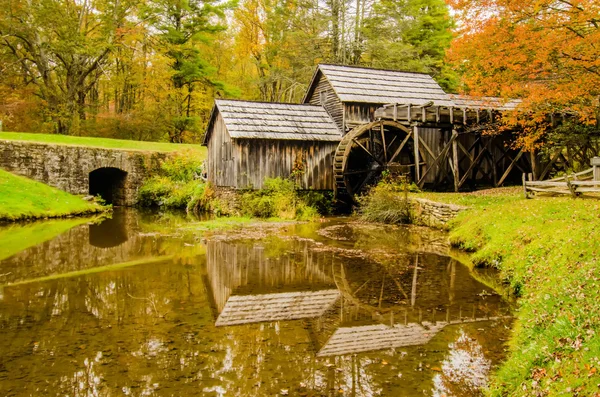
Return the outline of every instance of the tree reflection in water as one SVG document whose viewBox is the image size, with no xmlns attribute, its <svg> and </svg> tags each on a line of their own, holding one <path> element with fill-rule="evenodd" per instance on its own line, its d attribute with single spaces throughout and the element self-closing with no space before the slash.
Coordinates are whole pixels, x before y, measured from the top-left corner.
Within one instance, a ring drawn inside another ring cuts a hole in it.
<svg viewBox="0 0 600 397">
<path fill-rule="evenodd" d="M 75 396 L 208 395 L 257 396 L 290 395 L 407 396 L 422 395 L 475 395 L 485 380 L 489 370 L 503 355 L 497 341 L 507 333 L 500 320 L 445 327 L 445 323 L 479 316 L 497 316 L 506 312 L 507 306 L 498 295 L 480 294 L 490 289 L 475 279 L 463 265 L 437 253 L 417 252 L 407 252 L 394 245 L 386 255 L 380 242 L 373 256 L 361 248 L 360 252 L 349 252 L 365 242 L 353 238 L 341 244 L 317 244 L 313 241 L 280 238 L 251 242 L 209 241 L 206 246 L 188 247 L 183 239 L 163 240 L 153 237 L 152 248 L 157 254 L 184 253 L 176 259 L 160 265 L 144 265 L 69 278 L 5 287 L 0 305 L 0 395 L 68 395 Z M 345 338 L 333 354 L 324 354 L 340 330 L 364 337 L 361 348 L 346 350 Z M 404 332 L 411 327 L 423 336 L 402 342 L 397 334 L 387 340 L 392 327 Z M 232 302 L 239 304 L 228 318 L 238 321 L 237 325 L 214 324 Z M 143 248 L 145 243 L 133 234 L 130 239 Z M 252 316 L 243 315 L 244 309 L 253 312 Z M 61 245 L 47 244 L 54 249 Z"/>
</svg>

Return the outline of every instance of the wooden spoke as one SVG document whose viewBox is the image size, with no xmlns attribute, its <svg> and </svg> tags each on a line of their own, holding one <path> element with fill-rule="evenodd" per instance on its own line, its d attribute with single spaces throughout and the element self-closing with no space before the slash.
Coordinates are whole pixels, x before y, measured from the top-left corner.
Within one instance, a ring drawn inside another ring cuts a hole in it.
<svg viewBox="0 0 600 397">
<path fill-rule="evenodd" d="M 392 163 L 401 152 L 401 151 L 404 147 L 408 141 L 411 137 L 412 136 L 412 132 L 409 132 L 400 145 L 393 155 L 390 159 L 388 163 Z"/>
<path fill-rule="evenodd" d="M 353 139 L 354 144 L 355 143 L 361 148 L 374 160 L 381 165 L 385 165 L 375 156 L 364 146 L 356 139 Z"/>
<path fill-rule="evenodd" d="M 366 170 L 361 170 L 351 171 L 347 171 L 342 174 L 346 175 L 356 175 L 368 173 L 372 171 L 373 170 L 370 169 Z"/>
</svg>

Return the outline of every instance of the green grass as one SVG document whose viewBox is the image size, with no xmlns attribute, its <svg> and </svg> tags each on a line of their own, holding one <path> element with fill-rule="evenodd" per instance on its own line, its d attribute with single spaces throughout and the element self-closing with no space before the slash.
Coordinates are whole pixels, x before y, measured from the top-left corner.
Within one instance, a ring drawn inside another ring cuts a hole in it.
<svg viewBox="0 0 600 397">
<path fill-rule="evenodd" d="M 8 224 L 0 227 L 0 261 L 26 249 L 38 245 L 55 237 L 65 232 L 74 227 L 95 220 L 91 218 L 79 218 L 49 220 L 42 222 L 35 222 L 24 224 Z"/>
<path fill-rule="evenodd" d="M 85 201 L 81 198 L 24 177 L 15 175 L 0 169 L 0 221 L 13 221 L 38 218 L 50 218 L 101 212 L 104 208 L 96 204 Z"/>
<path fill-rule="evenodd" d="M 0 132 L 0 140 L 12 140 L 38 142 L 43 143 L 67 145 L 83 146 L 104 148 L 149 151 L 173 152 L 184 150 L 191 150 L 200 152 L 202 159 L 206 154 L 206 148 L 199 145 L 185 144 L 177 144 L 161 142 L 152 142 L 88 137 L 81 137 L 53 134 L 28 133 L 12 132 Z"/>
<path fill-rule="evenodd" d="M 516 324 L 511 338 L 507 361 L 500 367 L 492 381 L 488 394 L 492 396 L 553 396 L 558 395 L 593 396 L 600 391 L 600 289 L 600 201 L 568 198 L 540 198 L 529 200 L 523 199 L 515 188 L 490 192 L 482 192 L 464 195 L 423 193 L 418 196 L 472 207 L 452 222 L 450 238 L 453 244 L 474 252 L 472 258 L 475 263 L 497 267 L 501 275 L 510 285 L 519 298 Z"/>
</svg>

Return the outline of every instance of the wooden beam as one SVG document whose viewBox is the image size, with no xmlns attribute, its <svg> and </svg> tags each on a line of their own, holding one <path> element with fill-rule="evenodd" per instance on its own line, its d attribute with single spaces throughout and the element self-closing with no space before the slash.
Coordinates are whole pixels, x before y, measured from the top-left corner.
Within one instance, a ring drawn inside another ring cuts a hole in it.
<svg viewBox="0 0 600 397">
<path fill-rule="evenodd" d="M 591 164 L 593 168 L 593 180 L 596 181 L 600 181 L 600 157 L 595 157 L 591 159 Z"/>
<path fill-rule="evenodd" d="M 535 150 L 536 149 L 532 149 L 530 153 L 531 171 L 532 169 L 533 180 L 537 180 L 537 163 L 536 158 L 537 156 Z"/>
<path fill-rule="evenodd" d="M 457 139 L 458 135 L 458 134 L 454 129 L 452 135 L 448 142 L 444 147 L 440 153 L 435 159 L 433 163 L 426 169 L 418 183 L 419 186 L 422 186 L 424 179 L 433 168 L 438 165 L 439 161 L 443 158 L 445 158 L 452 145 L 452 142 Z"/>
<path fill-rule="evenodd" d="M 388 163 L 388 164 L 393 162 L 400 153 L 412 135 L 412 131 L 410 131 L 400 145 L 396 151 L 390 159 Z"/>
<path fill-rule="evenodd" d="M 414 149 L 415 167 L 415 178 L 417 181 L 420 180 L 420 169 L 419 162 L 420 164 L 419 142 L 419 131 L 417 126 L 415 125 L 413 128 Z"/>
<path fill-rule="evenodd" d="M 454 181 L 454 186 L 455 192 L 459 192 L 460 171 L 459 173 L 458 149 L 458 141 L 454 140 L 452 144 L 453 160 L 454 167 L 453 171 Z"/>
<path fill-rule="evenodd" d="M 505 172 L 498 183 L 499 186 L 501 186 L 510 173 L 510 172 L 514 167 L 516 163 L 521 157 L 523 154 L 523 150 L 520 150 L 516 157 L 514 158 Z"/>
<path fill-rule="evenodd" d="M 470 166 L 464 174 L 462 178 L 459 183 L 459 188 L 463 185 L 467 178 L 468 178 L 469 174 L 473 169 L 480 161 L 482 156 L 485 154 L 485 150 L 481 150 L 477 157 L 473 160 Z"/>
<path fill-rule="evenodd" d="M 433 152 L 429 146 L 424 142 L 426 141 L 420 140 L 419 142 L 422 147 L 427 151 L 432 158 L 435 158 L 435 156 Z"/>
<path fill-rule="evenodd" d="M 384 124 L 385 123 L 381 122 L 380 129 L 384 153 L 384 162 L 387 163 L 387 150 L 385 136 L 384 128 Z"/>
</svg>

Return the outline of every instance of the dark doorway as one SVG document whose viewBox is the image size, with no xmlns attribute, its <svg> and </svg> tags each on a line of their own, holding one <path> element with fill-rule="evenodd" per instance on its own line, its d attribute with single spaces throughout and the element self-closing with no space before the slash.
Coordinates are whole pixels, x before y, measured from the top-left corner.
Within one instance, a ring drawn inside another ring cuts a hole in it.
<svg viewBox="0 0 600 397">
<path fill-rule="evenodd" d="M 125 184 L 127 173 L 124 171 L 117 168 L 107 167 L 105 168 L 99 168 L 89 173 L 89 194 L 94 196 L 99 195 L 108 203 L 115 205 L 125 205 Z"/>
</svg>

